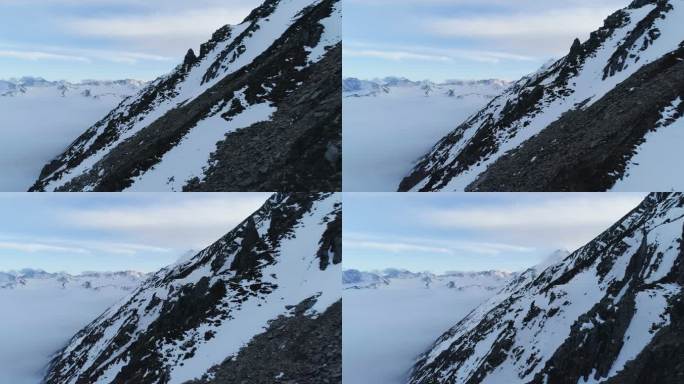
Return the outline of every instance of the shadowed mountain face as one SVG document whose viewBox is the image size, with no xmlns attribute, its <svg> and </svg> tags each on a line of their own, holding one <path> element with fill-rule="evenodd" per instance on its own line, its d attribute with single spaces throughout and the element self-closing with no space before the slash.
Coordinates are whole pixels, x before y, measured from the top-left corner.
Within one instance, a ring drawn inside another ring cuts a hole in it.
<svg viewBox="0 0 684 384">
<path fill-rule="evenodd" d="M 681 383 L 684 373 L 684 329 L 684 298 L 681 291 L 684 280 L 684 253 L 681 248 L 684 231 L 684 193 L 658 193 L 649 195 L 641 205 L 585 246 L 540 272 L 530 270 L 515 279 L 495 297 L 472 312 L 437 340 L 427 353 L 418 359 L 411 376 L 410 383 L 499 383 L 505 382 L 528 383 L 618 383 L 622 384 Z"/>
<path fill-rule="evenodd" d="M 338 0 L 267 0 L 250 14 L 241 25 L 220 28 L 197 54 L 190 49 L 182 63 L 171 73 L 157 79 L 134 96 L 126 100 L 72 143 L 66 151 L 44 168 L 32 191 L 247 191 L 312 191 L 339 190 L 341 185 L 341 6 Z"/>
<path fill-rule="evenodd" d="M 602 28 L 594 32 L 586 42 L 575 41 L 568 55 L 548 67 L 520 80 L 440 141 L 415 167 L 398 188 L 402 191 L 538 191 L 670 190 L 678 188 L 680 182 L 667 177 L 663 169 L 684 164 L 684 158 L 668 144 L 677 136 L 679 127 L 684 124 L 682 98 L 684 94 L 684 28 L 681 23 L 684 13 L 684 3 L 677 0 L 638 0 L 608 17 Z"/>
<path fill-rule="evenodd" d="M 45 379 L 47 383 L 182 383 L 191 381 L 208 382 L 224 377 L 237 379 L 274 377 L 282 373 L 282 377 L 302 383 L 314 383 L 312 377 L 325 377 L 332 383 L 341 382 L 341 312 L 339 308 L 341 297 L 341 203 L 339 195 L 327 193 L 307 194 L 275 194 L 256 212 L 222 238 L 190 259 L 163 269 L 153 275 L 121 303 L 112 307 L 76 335 L 52 361 Z M 269 361 L 258 356 L 269 356 Z"/>
</svg>

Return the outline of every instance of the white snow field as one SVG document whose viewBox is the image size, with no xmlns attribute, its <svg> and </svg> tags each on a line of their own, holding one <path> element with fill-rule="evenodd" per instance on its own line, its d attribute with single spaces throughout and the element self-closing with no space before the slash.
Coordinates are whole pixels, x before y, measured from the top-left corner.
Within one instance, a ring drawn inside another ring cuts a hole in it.
<svg viewBox="0 0 684 384">
<path fill-rule="evenodd" d="M 638 147 L 634 156 L 629 160 L 626 171 L 622 179 L 618 180 L 610 191 L 615 192 L 639 191 L 644 186 L 648 186 L 651 190 L 666 191 L 684 191 L 684 179 L 680 177 L 675 177 L 676 172 L 684 167 L 684 158 L 681 154 L 681 147 L 684 142 L 684 117 L 677 114 L 677 108 L 682 104 L 682 99 L 678 97 L 661 114 L 661 118 L 656 125 L 657 130 L 647 133 L 644 138 L 645 142 Z"/>
<path fill-rule="evenodd" d="M 0 322 L 0 383 L 25 384 L 35 384 L 41 382 L 52 355 L 65 346 L 73 335 L 126 295 L 141 282 L 143 275 L 132 273 L 110 274 L 93 274 L 77 276 L 58 274 L 43 274 L 39 272 L 32 275 L 17 278 L 17 273 L 0 273 L 0 306 L 2 312 Z M 86 282 L 90 282 L 90 286 L 86 288 Z"/>
<path fill-rule="evenodd" d="M 506 87 L 507 83 L 501 81 L 433 83 L 404 81 L 387 85 L 387 80 L 372 83 L 380 86 L 380 90 L 346 90 L 343 94 L 343 190 L 348 191 L 396 191 L 407 170 L 440 139 L 473 113 L 482 108 Z"/>
<path fill-rule="evenodd" d="M 24 78 L 18 80 L 0 81 L 0 167 L 0 191 L 11 192 L 23 192 L 28 190 L 38 177 L 43 166 L 57 156 L 87 128 L 102 118 L 126 97 L 136 93 L 143 84 L 135 81 L 107 82 L 88 81 L 77 84 L 62 82 L 50 82 L 34 78 Z"/>
<path fill-rule="evenodd" d="M 494 295 L 509 280 L 506 273 L 496 273 L 491 276 L 440 276 L 419 274 L 414 277 L 385 278 L 390 284 L 380 286 L 376 289 L 344 289 L 343 297 L 343 384 L 396 384 L 406 382 L 409 371 L 418 355 L 426 351 L 436 338 L 452 326 L 454 319 L 463 318 L 473 309 Z"/>
</svg>

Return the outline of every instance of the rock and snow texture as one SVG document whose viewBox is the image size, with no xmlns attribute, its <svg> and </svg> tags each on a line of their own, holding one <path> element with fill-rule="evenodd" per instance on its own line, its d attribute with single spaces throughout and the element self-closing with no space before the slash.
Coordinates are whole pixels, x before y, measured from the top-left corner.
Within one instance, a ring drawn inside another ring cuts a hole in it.
<svg viewBox="0 0 684 384">
<path fill-rule="evenodd" d="M 20 79 L 0 80 L 0 115 L 2 119 L 0 126 L 0 191 L 11 192 L 23 192 L 29 189 L 39 175 L 43 166 L 70 145 L 76 137 L 81 134 L 84 128 L 96 122 L 124 99 L 138 92 L 146 84 L 133 80 L 109 81 L 85 81 L 78 83 L 71 83 L 63 81 L 49 81 L 39 78 L 25 77 Z"/>
<path fill-rule="evenodd" d="M 320 348 L 340 343 L 340 315 L 331 317 L 329 311 L 341 298 L 341 203 L 338 194 L 275 194 L 257 211 L 225 236 L 187 261 L 163 269 L 153 275 L 129 296 L 108 310 L 77 334 L 52 362 L 45 378 L 46 383 L 108 383 L 115 382 L 160 383 L 211 382 L 223 375 L 234 374 L 232 383 L 247 379 L 237 374 L 282 376 L 300 383 L 313 383 L 308 375 L 314 372 L 335 382 L 341 375 L 341 353 L 319 352 Z M 286 322 L 292 318 L 311 323 L 339 320 L 337 327 L 328 330 L 331 338 L 319 340 L 320 331 L 291 340 L 288 333 L 266 338 L 272 342 L 260 347 L 259 334 L 278 331 L 268 327 L 275 321 Z M 278 348 L 270 354 L 272 361 L 257 372 L 224 370 L 225 365 L 257 366 L 265 362 L 254 358 L 254 351 L 276 346 L 288 352 L 288 356 L 278 356 Z M 289 347 L 308 345 L 315 340 L 314 350 L 300 350 L 294 355 Z M 280 359 L 298 357 L 297 364 L 279 363 Z M 328 372 L 337 367 L 340 372 Z"/>
<path fill-rule="evenodd" d="M 347 78 L 343 80 L 343 107 L 344 185 L 344 191 L 394 191 L 402 178 L 418 157 L 425 153 L 438 140 L 453 129 L 456 121 L 461 121 L 484 106 L 510 84 L 499 80 L 465 81 L 453 80 L 438 84 L 427 81 L 417 82 L 402 78 L 391 77 L 372 81 Z"/>
<path fill-rule="evenodd" d="M 413 273 L 406 271 L 393 269 L 377 272 L 364 272 L 349 270 L 343 272 L 344 327 L 343 338 L 344 345 L 343 354 L 343 383 L 348 384 L 393 384 L 406 382 L 408 373 L 417 356 L 423 351 L 442 333 L 452 325 L 453 316 L 464 316 L 478 305 L 490 298 L 515 275 L 510 273 L 494 271 L 482 272 L 454 272 L 438 275 L 430 273 Z M 360 284 L 364 282 L 371 283 L 381 278 L 385 284 Z"/>
<path fill-rule="evenodd" d="M 41 382 L 48 364 L 54 353 L 65 346 L 70 337 L 111 306 L 134 290 L 144 280 L 145 275 L 133 272 L 101 273 L 92 272 L 79 275 L 71 275 L 63 273 L 47 273 L 40 270 L 27 270 L 11 272 L 0 272 L 0 307 L 3 311 L 0 320 L 0 382 L 18 384 L 35 384 Z"/>
<path fill-rule="evenodd" d="M 682 293 L 684 282 L 684 252 L 681 247 L 684 230 L 684 193 L 655 193 L 650 195 L 635 209 L 588 244 L 540 272 L 531 270 L 520 275 L 494 297 L 469 314 L 438 339 L 417 362 L 411 375 L 410 383 L 605 383 L 635 384 L 640 383 L 680 383 L 684 374 L 684 301 Z"/>
<path fill-rule="evenodd" d="M 155 80 L 133 97 L 122 103 L 84 133 L 63 153 L 45 166 L 32 191 L 172 191 L 341 190 L 341 6 L 338 0 L 266 0 L 240 24 L 221 28 L 201 47 L 198 55 L 190 49 L 183 62 L 172 72 Z"/>
<path fill-rule="evenodd" d="M 618 11 L 607 18 L 603 27 L 593 33 L 586 42 L 575 41 L 567 56 L 516 83 L 436 144 L 418 163 L 398 188 L 403 191 L 605 191 L 613 188 L 621 190 L 679 190 L 682 186 L 680 178 L 673 178 L 670 170 L 683 162 L 680 150 L 672 154 L 673 142 L 681 143 L 680 120 L 684 106 L 676 102 L 684 95 L 684 11 L 684 2 L 680 0 L 635 0 L 626 8 Z"/>
</svg>

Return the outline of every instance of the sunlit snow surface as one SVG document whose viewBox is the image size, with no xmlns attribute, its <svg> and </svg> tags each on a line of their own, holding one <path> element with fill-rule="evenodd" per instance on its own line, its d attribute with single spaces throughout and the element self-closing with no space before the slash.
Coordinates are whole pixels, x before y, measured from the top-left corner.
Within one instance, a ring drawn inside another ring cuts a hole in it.
<svg viewBox="0 0 684 384">
<path fill-rule="evenodd" d="M 682 103 L 682 99 L 678 98 L 661 113 L 662 118 L 656 125 L 656 130 L 648 133 L 644 136 L 645 142 L 637 148 L 636 153 L 630 160 L 624 175 L 612 188 L 612 192 L 641 191 L 646 187 L 650 190 L 665 191 L 684 191 L 684 178 L 678 176 L 684 167 L 684 156 L 682 156 L 682 146 L 684 142 L 684 117 L 676 111 Z"/>
<path fill-rule="evenodd" d="M 26 279 L 26 284 L 11 288 L 0 288 L 0 307 L 2 311 L 0 318 L 0 383 L 25 384 L 35 384 L 41 382 L 51 356 L 66 345 L 71 337 L 109 307 L 129 293 L 140 281 L 133 276 L 114 277 L 79 277 L 62 288 L 62 282 L 54 278 L 44 278 Z M 99 289 L 87 289 L 81 285 L 89 280 L 93 286 Z M 4 284 L 0 280 L 0 287 Z"/>
<path fill-rule="evenodd" d="M 454 129 L 470 115 L 482 107 L 502 90 L 503 86 L 457 86 L 439 85 L 427 96 L 419 84 L 389 87 L 389 93 L 381 92 L 371 96 L 351 97 L 349 93 L 344 93 L 343 104 L 343 187 L 345 191 L 396 191 L 402 179 L 420 157 L 428 151 L 442 137 Z M 451 98 L 446 94 L 451 88 L 457 93 Z"/>
<path fill-rule="evenodd" d="M 478 305 L 494 295 L 497 289 L 508 280 L 481 276 L 470 278 L 433 278 L 428 289 L 421 277 L 397 279 L 388 279 L 389 284 L 375 289 L 346 289 L 343 294 L 343 384 L 396 384 L 406 382 L 408 374 L 417 356 L 429 348 L 436 338 L 453 325 L 453 320 L 462 318 Z M 455 282 L 455 288 L 447 288 L 450 281 Z"/>
<path fill-rule="evenodd" d="M 0 95 L 0 172 L 0 191 L 11 192 L 23 192 L 28 190 L 38 177 L 43 166 L 60 154 L 72 142 L 89 127 L 102 118 L 126 97 L 136 93 L 141 88 L 139 84 L 118 85 L 102 83 L 96 84 L 69 84 L 64 93 L 58 87 L 58 83 L 50 85 L 41 85 L 26 87 L 26 93 L 19 92 L 11 95 Z M 91 96 L 84 96 L 85 91 L 91 91 Z"/>
</svg>

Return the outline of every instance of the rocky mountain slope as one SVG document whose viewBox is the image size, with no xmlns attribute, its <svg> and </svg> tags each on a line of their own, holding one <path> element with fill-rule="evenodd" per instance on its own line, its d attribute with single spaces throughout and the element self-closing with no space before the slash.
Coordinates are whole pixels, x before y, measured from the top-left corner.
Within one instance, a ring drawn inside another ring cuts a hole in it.
<svg viewBox="0 0 684 384">
<path fill-rule="evenodd" d="M 519 276 L 493 298 L 469 314 L 438 339 L 426 353 L 418 359 L 411 376 L 410 383 L 613 383 L 627 384 L 680 383 L 684 377 L 684 301 L 682 295 L 684 280 L 684 253 L 681 248 L 684 230 L 684 193 L 655 193 L 650 195 L 635 209 L 589 243 L 541 272 L 531 270 Z"/>
<path fill-rule="evenodd" d="M 341 7 L 338 0 L 266 0 L 240 24 L 221 28 L 196 52 L 189 50 L 184 61 L 171 73 L 157 79 L 132 98 L 125 101 L 84 133 L 61 155 L 44 167 L 39 179 L 31 189 L 35 191 L 257 191 L 328 191 L 341 189 Z"/>
<path fill-rule="evenodd" d="M 342 216 L 340 196 L 333 194 L 281 194 L 273 196 L 256 212 L 222 238 L 187 261 L 163 269 L 153 275 L 121 303 L 112 307 L 76 335 L 51 363 L 45 379 L 46 383 L 147 383 L 226 382 L 275 383 L 279 382 L 316 383 L 341 381 L 341 251 L 341 224 Z"/>
<path fill-rule="evenodd" d="M 684 87 L 684 28 L 681 21 L 684 17 L 684 3 L 679 0 L 634 0 L 629 6 L 609 16 L 602 27 L 585 42 L 575 41 L 566 57 L 517 82 L 441 140 L 414 168 L 398 187 L 402 191 L 533 191 L 680 190 L 682 181 L 667 176 L 667 169 L 680 167 L 684 161 L 674 143 L 681 143 L 681 133 Z"/>
</svg>

